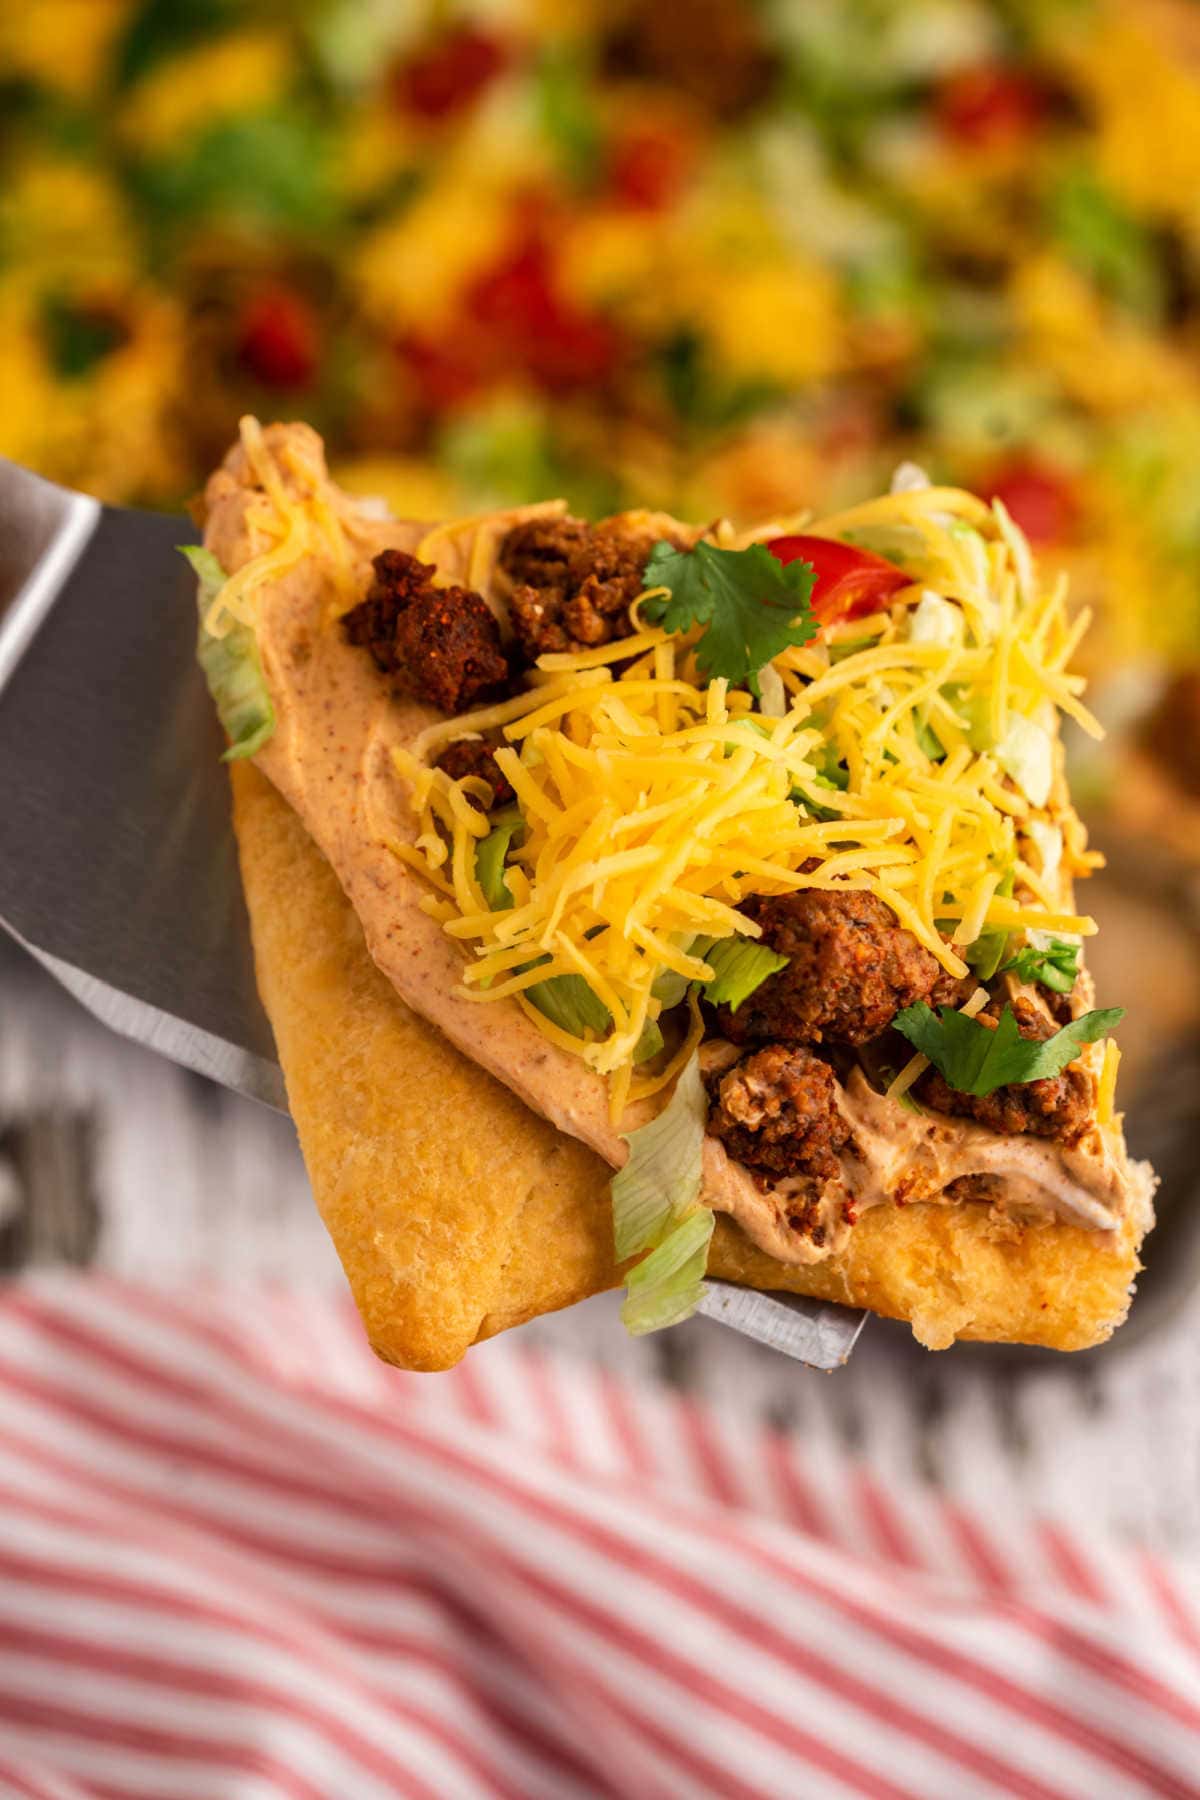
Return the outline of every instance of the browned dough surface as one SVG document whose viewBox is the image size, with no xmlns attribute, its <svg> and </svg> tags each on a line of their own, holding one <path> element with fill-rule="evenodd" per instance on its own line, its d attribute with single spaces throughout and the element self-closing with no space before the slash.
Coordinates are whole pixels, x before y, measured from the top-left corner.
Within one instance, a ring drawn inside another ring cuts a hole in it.
<svg viewBox="0 0 1200 1800">
<path fill-rule="evenodd" d="M 401 1366 L 435 1370 L 453 1365 L 475 1341 L 614 1285 L 607 1168 L 595 1155 L 533 1113 L 406 1007 L 368 956 L 356 914 L 298 818 L 258 771 L 241 763 L 233 769 L 236 826 L 261 992 L 274 1028 L 293 1112 L 317 1201 L 376 1352 Z M 1021 1341 L 1066 1350 L 1101 1342 L 1125 1316 L 1137 1263 L 1138 1226 L 1131 1221 L 1117 1250 L 1093 1233 L 1065 1224 L 999 1226 L 982 1206 L 929 1204 L 867 1212 L 841 1255 L 814 1266 L 784 1267 L 756 1250 L 727 1219 L 718 1217 L 709 1268 L 715 1275 L 856 1304 L 910 1322 L 921 1341 L 941 1348 L 959 1338 Z"/>
</svg>

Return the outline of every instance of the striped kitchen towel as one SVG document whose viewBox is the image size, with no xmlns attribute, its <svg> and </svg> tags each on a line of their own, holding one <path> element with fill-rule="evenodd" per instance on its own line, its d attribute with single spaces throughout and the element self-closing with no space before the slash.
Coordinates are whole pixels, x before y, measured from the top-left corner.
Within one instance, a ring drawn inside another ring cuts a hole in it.
<svg viewBox="0 0 1200 1800">
<path fill-rule="evenodd" d="M 673 1394 L 499 1341 L 444 1377 L 400 1375 L 373 1360 L 352 1315 L 332 1301 L 257 1295 L 168 1299 L 97 1279 L 49 1276 L 0 1293 L 0 1793 L 43 1800 L 151 1796 L 156 1800 L 489 1800 L 688 1800 L 688 1796 L 972 1800 L 975 1795 L 1085 1800 L 1200 1796 L 1200 1596 L 1180 1571 L 1067 1529 L 973 1514 L 932 1495 L 886 1488 L 855 1464 L 813 1475 L 800 1442 Z"/>
</svg>

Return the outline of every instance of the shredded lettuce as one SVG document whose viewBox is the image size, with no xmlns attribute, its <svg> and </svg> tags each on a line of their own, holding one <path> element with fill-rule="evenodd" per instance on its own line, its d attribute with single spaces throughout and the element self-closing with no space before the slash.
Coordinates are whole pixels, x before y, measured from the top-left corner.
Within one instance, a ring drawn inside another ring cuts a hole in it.
<svg viewBox="0 0 1200 1800">
<path fill-rule="evenodd" d="M 1022 831 L 1036 849 L 1043 878 L 1049 883 L 1057 882 L 1061 866 L 1064 846 L 1063 832 L 1060 826 L 1036 818 L 1032 818 L 1022 823 Z"/>
<path fill-rule="evenodd" d="M 839 791 L 835 783 L 815 774 L 808 790 L 794 784 L 790 791 L 790 799 L 817 820 L 830 821 L 842 816 L 841 812 L 816 797 L 822 789 L 831 794 Z"/>
<path fill-rule="evenodd" d="M 222 725 L 230 741 L 222 759 L 227 761 L 253 756 L 271 737 L 277 724 L 274 708 L 263 675 L 254 633 L 249 626 L 234 624 L 225 636 L 218 638 L 205 629 L 204 619 L 211 604 L 228 579 L 217 558 L 210 551 L 194 546 L 179 546 L 198 578 L 199 624 L 197 654 Z"/>
<path fill-rule="evenodd" d="M 712 1004 L 727 1004 L 734 1011 L 770 976 L 787 966 L 788 958 L 751 939 L 736 935 L 728 938 L 703 940 L 693 945 L 692 954 L 702 957 L 713 969 L 714 975 L 704 986 L 704 998 Z"/>
<path fill-rule="evenodd" d="M 964 954 L 964 960 L 983 984 L 992 979 L 999 969 L 1007 948 L 1009 935 L 1008 931 L 997 927 L 987 927 L 973 943 L 968 946 Z"/>
<path fill-rule="evenodd" d="M 510 908 L 514 902 L 504 874 L 505 863 L 513 837 L 524 826 L 519 808 L 513 806 L 493 815 L 491 832 L 479 842 L 476 851 L 476 878 L 490 909 L 494 911 Z"/>
<path fill-rule="evenodd" d="M 694 1055 L 680 1074 L 670 1102 L 650 1123 L 624 1136 L 631 1152 L 623 1168 L 613 1177 L 612 1189 L 615 1254 L 620 1261 L 658 1244 L 673 1222 L 685 1215 L 699 1198 L 703 1141 L 707 1110 L 698 1057 Z"/>
<path fill-rule="evenodd" d="M 930 478 L 922 466 L 911 460 L 904 460 L 896 466 L 891 479 L 889 490 L 890 494 L 901 494 L 923 491 L 931 486 Z"/>
<path fill-rule="evenodd" d="M 651 1059 L 663 1050 L 665 1041 L 660 1027 L 654 1019 L 647 1019 L 642 1029 L 633 1057 L 634 1065 L 639 1065 Z"/>
<path fill-rule="evenodd" d="M 713 976 L 702 988 L 704 998 L 713 1004 L 728 1004 L 734 1011 L 771 975 L 786 966 L 788 958 L 747 937 L 736 935 L 726 939 L 697 936 L 688 946 L 688 953 L 707 962 L 714 970 Z M 655 980 L 652 992 L 665 1011 L 683 1001 L 690 983 L 687 978 L 671 970 L 663 970 Z"/>
<path fill-rule="evenodd" d="M 713 977 L 703 985 L 703 997 L 713 1004 L 727 1003 L 734 1011 L 771 975 L 786 966 L 787 958 L 746 937 L 736 935 L 724 940 L 701 935 L 686 945 L 689 954 L 707 962 L 714 970 Z M 685 998 L 690 983 L 687 978 L 672 970 L 662 970 L 655 981 L 651 992 L 665 1011 L 678 1004 Z"/>
<path fill-rule="evenodd" d="M 611 1013 L 582 976 L 572 973 L 553 976 L 526 989 L 525 996 L 550 1022 L 577 1037 L 607 1035 L 612 1025 Z M 663 1034 L 656 1021 L 648 1019 L 643 1027 L 633 1058 L 635 1064 L 647 1062 L 664 1048 Z"/>
<path fill-rule="evenodd" d="M 827 743 L 814 753 L 820 765 L 820 772 L 814 776 L 810 788 L 793 785 L 790 791 L 791 800 L 802 805 L 816 818 L 829 821 L 843 815 L 820 800 L 820 791 L 843 792 L 848 790 L 850 777 L 847 767 L 841 762 L 833 745 Z"/>
<path fill-rule="evenodd" d="M 830 664 L 837 665 L 862 651 L 876 646 L 879 641 L 877 636 L 869 634 L 854 638 L 837 640 L 828 645 Z"/>
<path fill-rule="evenodd" d="M 649 1124 L 626 1135 L 630 1158 L 612 1180 L 614 1247 L 619 1262 L 646 1251 L 651 1252 L 627 1276 L 627 1298 L 621 1314 L 630 1333 L 639 1334 L 679 1322 L 693 1311 L 703 1292 L 702 1280 L 713 1223 L 712 1211 L 700 1204 L 703 1144 L 707 1109 L 698 1056 L 693 1056 L 680 1074 L 670 1102 Z"/>
<path fill-rule="evenodd" d="M 641 1335 L 680 1323 L 692 1315 L 704 1293 L 704 1276 L 714 1221 L 712 1212 L 704 1207 L 685 1218 L 627 1277 L 627 1296 L 620 1315 L 630 1335 Z"/>
<path fill-rule="evenodd" d="M 758 672 L 757 678 L 760 697 L 760 710 L 765 718 L 780 718 L 786 716 L 789 708 L 787 693 L 782 678 L 771 662 L 766 662 Z"/>
<path fill-rule="evenodd" d="M 597 112 L 587 61 L 565 40 L 561 46 L 544 46 L 533 69 L 535 102 L 544 136 L 573 183 L 583 187 L 598 175 L 605 145 L 604 130 Z"/>
<path fill-rule="evenodd" d="M 550 977 L 525 989 L 525 998 L 552 1023 L 577 1037 L 607 1034 L 612 1025 L 611 1013 L 582 976 L 572 973 Z M 513 899 L 505 877 L 505 862 L 514 836 L 525 828 L 521 810 L 515 805 L 494 813 L 491 832 L 476 845 L 476 878 L 491 911 L 512 907 Z M 634 1063 L 644 1063 L 663 1049 L 665 1043 L 657 1022 L 648 1018 L 635 1052 Z M 537 965 L 533 962 L 523 965 L 526 970 Z"/>
<path fill-rule="evenodd" d="M 848 790 L 850 781 L 849 770 L 841 760 L 833 745 L 825 744 L 819 753 L 821 758 L 821 777 L 823 782 L 834 789 L 844 792 Z"/>
<path fill-rule="evenodd" d="M 952 648 L 961 643 L 964 632 L 964 616 L 959 607 L 930 589 L 923 589 L 919 603 L 909 616 L 908 627 L 910 642 Z"/>
<path fill-rule="evenodd" d="M 1003 927 L 987 926 L 966 950 L 963 957 L 981 982 L 987 982 L 997 973 L 1008 947 L 1010 932 Z M 1010 869 L 999 883 L 996 891 L 999 896 L 1011 896 L 1014 884 L 1014 871 Z"/>
<path fill-rule="evenodd" d="M 945 759 L 946 751 L 940 739 L 926 721 L 918 718 L 915 722 L 915 734 L 918 746 L 930 761 L 938 762 Z"/>
<path fill-rule="evenodd" d="M 611 1015 L 581 975 L 572 973 L 553 976 L 526 989 L 525 996 L 546 1018 L 566 1032 L 582 1038 L 590 1031 L 596 1034 L 607 1033 L 611 1024 Z"/>
<path fill-rule="evenodd" d="M 1050 735 L 1043 726 L 1021 715 L 1011 718 L 1006 734 L 996 748 L 997 759 L 1033 806 L 1044 809 L 1049 798 L 1054 772 L 1053 744 Z"/>
<path fill-rule="evenodd" d="M 671 969 L 662 969 L 654 981 L 651 991 L 653 998 L 658 1001 L 663 1010 L 669 1010 L 682 1002 L 686 995 L 690 983 L 687 977 Z"/>
</svg>

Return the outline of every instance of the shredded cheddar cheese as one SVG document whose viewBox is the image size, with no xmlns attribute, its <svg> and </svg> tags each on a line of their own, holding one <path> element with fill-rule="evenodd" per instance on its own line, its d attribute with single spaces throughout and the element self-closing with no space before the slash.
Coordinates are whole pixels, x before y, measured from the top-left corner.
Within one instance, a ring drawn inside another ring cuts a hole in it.
<svg viewBox="0 0 1200 1800">
<path fill-rule="evenodd" d="M 436 565 L 439 550 L 446 545 L 456 545 L 467 539 L 470 545 L 466 576 L 466 585 L 486 596 L 490 588 L 502 537 L 512 521 L 512 515 L 505 513 L 487 513 L 432 526 L 420 541 L 415 552 L 418 560 Z M 526 519 L 561 517 L 567 510 L 565 500 L 554 500 L 521 509 L 521 518 Z"/>
<path fill-rule="evenodd" d="M 667 1083 L 703 1030 L 693 991 L 689 1019 L 640 1074 L 636 1057 L 664 1011 L 663 978 L 702 983 L 714 975 L 694 941 L 761 934 L 739 907 L 749 895 L 852 888 L 873 893 L 953 977 L 967 976 L 973 946 L 990 933 L 1095 932 L 1071 904 L 1071 881 L 1097 863 L 1066 797 L 1057 727 L 1060 712 L 1098 733 L 1069 663 L 1084 627 L 1068 613 L 1063 582 L 1041 587 L 1025 539 L 1003 509 L 954 489 L 922 487 L 882 497 L 805 528 L 891 557 L 913 579 L 868 618 L 842 620 L 774 658 L 767 714 L 749 692 L 699 674 L 693 632 L 674 635 L 631 608 L 632 635 L 602 646 L 543 656 L 515 697 L 433 725 L 392 756 L 416 821 L 410 842 L 391 842 L 395 855 L 430 884 L 426 908 L 464 949 L 462 992 L 482 1006 L 513 998 L 547 1036 L 609 1078 L 613 1110 Z M 257 589 L 319 546 L 339 596 L 351 579 L 354 508 L 293 445 L 274 456 L 255 420 L 242 421 L 242 447 L 261 490 L 250 506 L 269 545 L 225 585 L 212 610 L 216 625 L 252 618 Z M 521 815 L 502 868 L 510 905 L 492 908 L 480 884 L 476 853 L 491 828 L 476 780 L 455 781 L 433 764 L 451 740 L 488 733 Z M 510 511 L 430 528 L 417 550 L 421 559 L 461 571 L 502 612 L 491 582 Z M 560 975 L 580 978 L 609 1019 L 607 1030 L 568 1031 L 537 1009 L 529 990 Z M 710 534 L 722 548 L 741 549 L 779 534 L 778 523 L 740 534 L 723 521 Z M 903 1094 L 925 1064 L 913 1057 L 889 1090 Z M 1116 1065 L 1110 1047 L 1102 1085 L 1109 1107 Z M 518 515 L 555 517 L 564 505 L 553 501 Z M 964 1011 L 972 1014 L 988 997 L 981 986 Z"/>
<path fill-rule="evenodd" d="M 1103 1059 L 1097 1089 L 1097 1122 L 1102 1126 L 1110 1126 L 1115 1120 L 1115 1096 L 1121 1053 L 1116 1040 L 1111 1037 L 1105 1040 Z"/>
<path fill-rule="evenodd" d="M 273 541 L 228 579 L 210 606 L 204 627 L 216 637 L 224 636 L 235 624 L 254 625 L 256 594 L 266 583 L 284 574 L 306 557 L 318 551 L 329 564 L 337 612 L 347 609 L 356 598 L 353 562 L 346 539 L 344 512 L 352 509 L 328 481 L 315 437 L 311 457 L 301 439 L 289 438 L 278 456 L 270 449 L 258 420 L 246 415 L 238 424 L 242 450 L 261 492 L 249 501 L 246 525 Z"/>
<path fill-rule="evenodd" d="M 1067 669 L 1081 630 L 1069 617 L 1062 583 L 1041 593 L 1025 540 L 1005 513 L 956 490 L 931 488 L 883 497 L 808 529 L 846 537 L 904 560 L 915 580 L 883 613 L 839 626 L 775 659 L 789 710 L 768 720 L 747 693 L 699 680 L 688 641 L 642 625 L 634 602 L 635 635 L 597 648 L 543 656 L 524 694 L 428 729 L 395 763 L 410 791 L 431 878 L 452 884 L 455 912 L 444 928 L 473 953 L 464 968 L 464 992 L 483 1004 L 514 996 L 545 1032 L 613 1081 L 614 1107 L 663 1081 L 634 1075 L 634 1051 L 662 1010 L 653 988 L 664 972 L 703 982 L 712 969 L 688 950 L 693 937 L 759 934 L 737 906 L 749 894 L 849 886 L 873 892 L 953 976 L 966 975 L 968 949 L 987 929 L 1094 932 L 1094 921 L 1069 907 L 1070 878 L 1092 862 L 1058 776 L 1057 709 L 1098 730 L 1079 698 L 1083 683 Z M 499 732 L 498 763 L 515 792 L 525 831 L 506 868 L 512 906 L 493 911 L 482 902 L 472 857 L 487 823 L 474 807 L 455 804 L 452 782 L 429 763 L 455 737 Z M 576 1037 L 544 1019 L 524 996 L 536 984 L 561 973 L 581 976 L 613 1021 L 608 1035 Z M 910 629 L 914 600 L 927 590 L 961 614 L 961 626 L 933 641 L 916 640 Z M 1025 835 L 1033 818 L 1058 819 L 1068 851 L 1053 873 L 1041 869 Z M 1051 802 L 1037 805 L 1021 788 L 1021 755 L 1035 760 L 1026 784 L 1046 783 Z M 776 535 L 775 524 L 740 536 L 722 525 L 716 538 L 732 548 Z M 913 1057 L 890 1090 L 902 1094 L 925 1065 Z M 982 987 L 964 1010 L 971 1016 L 988 998 Z M 823 772 L 833 762 L 845 779 L 834 786 Z"/>
<path fill-rule="evenodd" d="M 1094 932 L 1094 924 L 1064 903 L 1085 853 L 1077 821 L 1056 803 L 1074 850 L 1068 869 L 1035 873 L 1023 834 L 1036 808 L 1007 775 L 1001 750 L 1016 720 L 1053 757 L 1053 706 L 1087 717 L 1066 664 L 1078 638 L 1061 585 L 1040 594 L 1026 543 L 1004 513 L 952 489 L 929 489 L 878 499 L 813 529 L 879 536 L 879 548 L 907 544 L 918 578 L 961 611 L 964 626 L 947 641 L 914 641 L 908 626 L 917 586 L 873 618 L 840 626 L 775 660 L 789 703 L 784 718 L 764 717 L 747 693 L 699 680 L 687 640 L 639 624 L 633 636 L 600 647 L 542 657 L 526 693 L 428 729 L 395 763 L 409 788 L 431 876 L 452 883 L 456 912 L 444 928 L 473 953 L 464 970 L 464 991 L 482 1004 L 514 996 L 547 1034 L 614 1081 L 614 1099 L 650 1090 L 633 1071 L 635 1047 L 662 1010 L 653 988 L 664 972 L 703 982 L 712 969 L 688 950 L 694 936 L 758 935 L 737 905 L 749 894 L 848 886 L 873 892 L 953 976 L 967 974 L 967 950 L 986 929 Z M 500 733 L 497 761 L 516 794 L 526 833 L 507 864 L 512 905 L 493 912 L 481 900 L 472 857 L 487 823 L 476 809 L 455 804 L 452 781 L 429 765 L 450 740 L 482 732 Z M 613 1021 L 608 1035 L 576 1037 L 544 1019 L 524 996 L 533 985 L 563 974 L 581 976 Z M 718 535 L 732 547 L 775 534 L 774 525 L 738 538 L 724 528 Z M 924 1066 L 913 1058 L 893 1088 L 902 1093 Z M 822 774 L 830 758 L 847 773 L 843 788 Z M 968 1013 L 987 1000 L 979 988 Z"/>
</svg>

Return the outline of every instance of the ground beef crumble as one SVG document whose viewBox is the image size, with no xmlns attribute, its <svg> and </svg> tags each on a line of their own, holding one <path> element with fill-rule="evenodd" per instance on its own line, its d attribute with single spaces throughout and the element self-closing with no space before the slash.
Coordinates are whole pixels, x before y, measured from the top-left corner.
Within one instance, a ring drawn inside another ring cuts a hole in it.
<svg viewBox="0 0 1200 1800">
<path fill-rule="evenodd" d="M 510 685 L 510 671 L 496 621 L 481 595 L 455 585 L 436 585 L 435 568 L 400 550 L 386 550 L 374 559 L 374 580 L 366 598 L 346 615 L 343 624 L 350 643 L 367 647 L 380 670 L 394 677 L 407 692 L 453 715 L 504 694 Z"/>
<path fill-rule="evenodd" d="M 1057 1076 L 1001 1087 L 983 1097 L 964 1094 L 950 1087 L 938 1070 L 932 1069 L 922 1076 L 912 1091 L 921 1102 L 941 1112 L 970 1118 L 996 1132 L 1006 1135 L 1030 1135 L 1072 1142 L 1086 1130 L 1093 1113 L 1094 1083 L 1088 1071 L 1068 1068 Z M 1054 1034 L 1055 1026 L 1029 1001 L 1019 996 L 1012 1003 L 1021 1036 L 1031 1041 L 1044 1041 Z M 997 1027 L 1003 1004 L 997 999 L 978 1016 L 979 1023 L 993 1030 Z"/>
<path fill-rule="evenodd" d="M 837 1156 L 850 1139 L 850 1129 L 836 1106 L 836 1083 L 830 1067 L 807 1048 L 772 1044 L 742 1057 L 727 1073 L 713 1081 L 708 1131 L 722 1141 L 730 1157 L 754 1171 L 778 1178 L 794 1175 L 829 1178 L 838 1174 Z"/>
<path fill-rule="evenodd" d="M 544 653 L 604 645 L 631 634 L 629 607 L 643 588 L 643 571 L 656 538 L 631 533 L 604 522 L 593 526 L 576 518 L 533 519 L 510 530 L 501 547 L 498 564 L 511 581 L 510 616 L 518 644 L 530 663 Z"/>
<path fill-rule="evenodd" d="M 515 799 L 515 792 L 495 761 L 494 746 L 481 739 L 458 739 L 448 745 L 436 760 L 436 766 L 456 781 L 473 776 L 487 783 L 492 791 L 492 797 L 485 810 L 490 811 L 499 806 L 506 806 Z"/>
<path fill-rule="evenodd" d="M 761 927 L 763 943 L 789 959 L 788 966 L 766 980 L 735 1012 L 723 1007 L 719 1014 L 721 1032 L 735 1042 L 834 1043 L 859 1046 L 881 1035 L 901 1009 L 913 1003 L 952 1004 L 959 1000 L 962 984 L 947 976 L 936 959 L 902 926 L 884 903 L 868 892 L 809 889 L 786 895 L 750 897 L 742 906 L 743 913 Z"/>
</svg>

